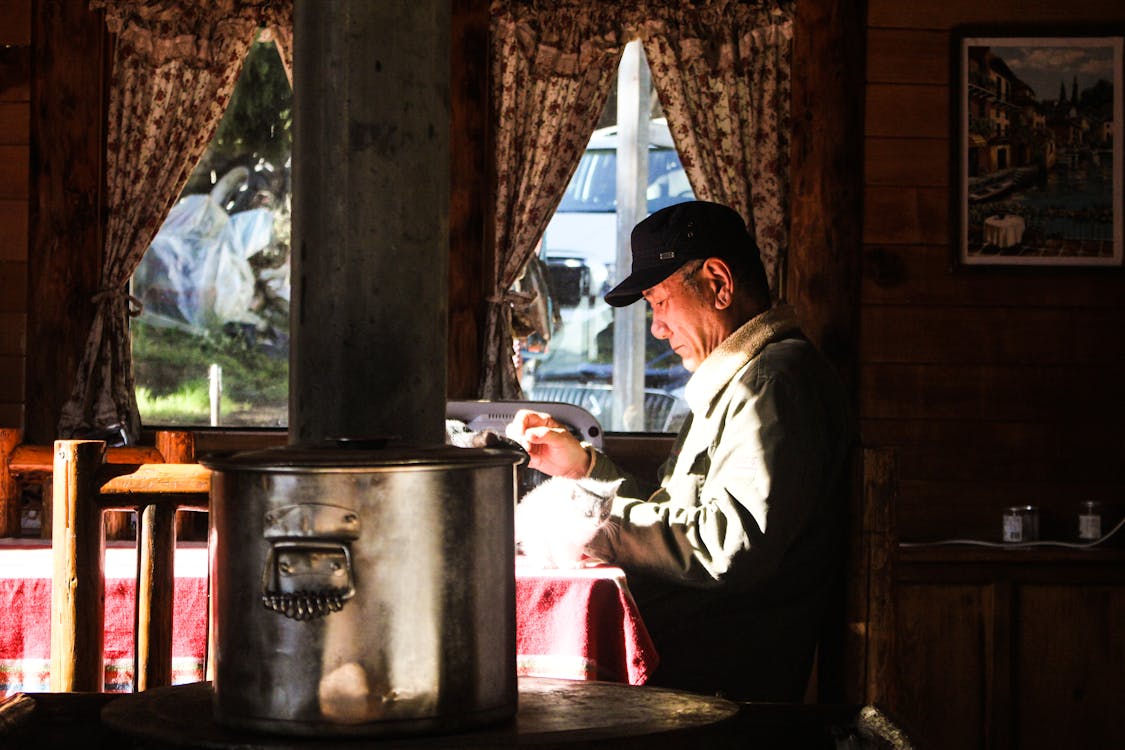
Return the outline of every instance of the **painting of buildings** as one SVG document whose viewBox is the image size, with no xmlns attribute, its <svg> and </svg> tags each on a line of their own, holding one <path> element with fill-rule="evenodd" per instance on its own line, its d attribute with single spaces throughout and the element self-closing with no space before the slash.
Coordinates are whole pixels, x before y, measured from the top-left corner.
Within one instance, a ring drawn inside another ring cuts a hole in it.
<svg viewBox="0 0 1125 750">
<path fill-rule="evenodd" d="M 994 38 L 964 37 L 960 45 L 959 133 L 960 211 L 959 262 L 966 264 L 1038 265 L 1120 265 L 1122 260 L 1121 211 L 1122 170 L 1120 77 L 1122 46 L 1120 37 Z"/>
</svg>

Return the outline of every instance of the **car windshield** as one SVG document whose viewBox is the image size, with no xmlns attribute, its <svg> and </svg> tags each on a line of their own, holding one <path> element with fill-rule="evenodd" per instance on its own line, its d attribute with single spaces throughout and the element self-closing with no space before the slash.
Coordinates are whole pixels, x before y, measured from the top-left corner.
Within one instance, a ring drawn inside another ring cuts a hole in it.
<svg viewBox="0 0 1125 750">
<path fill-rule="evenodd" d="M 616 150 L 611 148 L 598 148 L 585 151 L 561 201 L 557 211 L 579 213 L 613 213 L 616 209 Z M 677 153 L 674 149 L 659 147 L 649 149 L 649 185 L 647 191 L 648 212 L 653 212 L 691 197 L 691 189 Z"/>
</svg>

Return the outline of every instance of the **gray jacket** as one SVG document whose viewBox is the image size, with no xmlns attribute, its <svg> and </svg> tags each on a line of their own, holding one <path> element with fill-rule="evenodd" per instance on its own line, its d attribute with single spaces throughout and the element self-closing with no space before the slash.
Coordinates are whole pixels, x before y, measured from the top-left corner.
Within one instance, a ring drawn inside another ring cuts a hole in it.
<svg viewBox="0 0 1125 750">
<path fill-rule="evenodd" d="M 761 314 L 741 327 L 708 356 L 689 381 L 685 395 L 692 413 L 680 433 L 657 490 L 646 496 L 631 479 L 613 504 L 612 523 L 591 546 L 590 553 L 627 570 L 630 586 L 663 660 L 657 683 L 748 699 L 793 700 L 801 698 L 824 607 L 843 562 L 844 510 L 842 479 L 854 436 L 847 395 L 833 367 L 800 333 L 791 310 L 781 305 Z M 608 479 L 624 475 L 608 458 L 599 455 L 592 476 Z"/>
</svg>

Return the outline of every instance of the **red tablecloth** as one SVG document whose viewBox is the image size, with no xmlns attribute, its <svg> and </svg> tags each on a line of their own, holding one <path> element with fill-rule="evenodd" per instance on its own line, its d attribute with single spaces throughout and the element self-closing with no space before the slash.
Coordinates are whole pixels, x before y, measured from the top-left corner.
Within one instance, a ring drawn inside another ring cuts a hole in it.
<svg viewBox="0 0 1125 750">
<path fill-rule="evenodd" d="M 656 652 L 625 583 L 623 571 L 612 567 L 597 567 L 571 571 L 543 570 L 522 565 L 516 567 L 517 595 L 517 659 L 519 675 L 606 680 L 643 684 L 658 662 Z M 0 541 L 0 696 L 16 692 L 40 692 L 49 690 L 51 550 L 40 541 Z M 202 680 L 206 637 L 206 585 L 207 551 L 204 543 L 180 543 L 176 553 L 175 615 L 173 634 L 173 680 L 176 684 Z M 132 634 L 136 552 L 131 545 L 112 544 L 106 551 L 106 690 L 130 690 L 132 683 Z"/>
<path fill-rule="evenodd" d="M 624 572 L 620 568 L 603 566 L 573 570 L 547 570 L 527 566 L 517 557 L 516 575 L 517 589 L 517 661 L 519 675 L 625 682 L 636 685 L 644 683 L 658 663 L 656 651 L 626 584 Z"/>
<path fill-rule="evenodd" d="M 52 564 L 50 547 L 34 541 L 18 542 L 5 541 L 0 547 L 0 695 L 21 691 L 36 692 L 49 690 L 50 638 L 50 612 Z M 207 554 L 206 543 L 181 543 L 176 552 L 173 637 L 173 682 L 178 683 L 202 680 L 206 637 L 207 588 L 206 584 Z M 135 549 L 131 543 L 124 545 L 114 543 L 108 547 L 106 553 L 106 588 L 105 687 L 106 691 L 131 690 L 133 678 L 133 633 L 136 561 Z"/>
</svg>

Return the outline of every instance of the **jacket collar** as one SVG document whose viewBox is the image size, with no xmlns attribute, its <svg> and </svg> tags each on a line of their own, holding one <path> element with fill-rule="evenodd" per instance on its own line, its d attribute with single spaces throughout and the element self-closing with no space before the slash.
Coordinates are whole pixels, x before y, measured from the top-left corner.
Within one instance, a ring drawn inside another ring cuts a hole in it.
<svg viewBox="0 0 1125 750">
<path fill-rule="evenodd" d="M 715 399 L 735 375 L 768 344 L 799 332 L 799 326 L 794 310 L 788 305 L 780 303 L 747 321 L 705 358 L 685 386 L 685 398 L 693 414 L 705 415 L 710 409 Z"/>
</svg>

